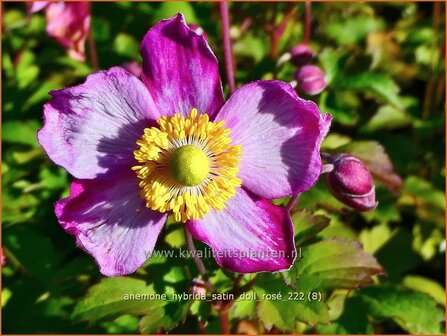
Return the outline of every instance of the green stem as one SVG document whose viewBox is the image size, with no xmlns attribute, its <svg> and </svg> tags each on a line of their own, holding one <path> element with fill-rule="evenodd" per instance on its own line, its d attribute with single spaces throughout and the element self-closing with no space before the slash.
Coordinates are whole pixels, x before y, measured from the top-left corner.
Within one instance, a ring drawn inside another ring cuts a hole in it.
<svg viewBox="0 0 447 336">
<path fill-rule="evenodd" d="M 89 55 L 90 61 L 92 68 L 95 72 L 99 70 L 99 63 L 97 53 L 96 46 L 93 34 L 93 28 L 91 25 L 87 39 L 88 44 L 89 48 Z"/>
<path fill-rule="evenodd" d="M 227 77 L 228 84 L 230 89 L 230 93 L 233 93 L 235 90 L 235 82 L 234 71 L 233 56 L 232 45 L 230 35 L 230 29 L 229 12 L 228 1 L 220 1 L 220 12 L 222 24 L 222 30 L 224 53 L 225 65 Z"/>
</svg>

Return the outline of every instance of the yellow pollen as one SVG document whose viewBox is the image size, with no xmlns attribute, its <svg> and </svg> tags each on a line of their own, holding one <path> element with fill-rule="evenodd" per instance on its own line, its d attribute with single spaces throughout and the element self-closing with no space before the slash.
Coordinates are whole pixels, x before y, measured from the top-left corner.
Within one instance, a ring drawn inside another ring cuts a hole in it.
<svg viewBox="0 0 447 336">
<path fill-rule="evenodd" d="M 141 195 L 146 202 L 147 207 L 157 211 L 164 212 L 173 211 L 175 221 L 185 222 L 190 219 L 195 220 L 203 218 L 211 210 L 223 210 L 228 199 L 234 196 L 237 188 L 241 186 L 241 181 L 237 176 L 242 149 L 240 145 L 233 145 L 230 136 L 230 130 L 224 127 L 224 121 L 210 123 L 208 115 L 204 114 L 199 115 L 197 109 L 192 109 L 188 117 L 184 117 L 177 114 L 171 117 L 162 117 L 157 120 L 158 127 L 146 128 L 142 137 L 136 142 L 139 148 L 133 152 L 138 165 L 132 167 L 140 180 Z"/>
<path fill-rule="evenodd" d="M 185 186 L 195 186 L 201 184 L 209 174 L 210 168 L 209 160 L 204 151 L 192 145 L 186 145 L 175 150 L 172 154 L 169 162 L 172 175 L 175 180 Z"/>
</svg>

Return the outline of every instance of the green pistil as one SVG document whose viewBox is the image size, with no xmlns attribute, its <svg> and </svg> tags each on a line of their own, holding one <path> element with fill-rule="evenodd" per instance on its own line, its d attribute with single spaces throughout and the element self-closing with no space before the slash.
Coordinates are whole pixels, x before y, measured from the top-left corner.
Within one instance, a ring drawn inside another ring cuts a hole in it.
<svg viewBox="0 0 447 336">
<path fill-rule="evenodd" d="M 185 186 L 195 186 L 200 184 L 205 180 L 209 173 L 210 169 L 210 165 L 209 160 L 204 151 L 192 145 L 186 145 L 175 150 L 170 159 L 169 166 L 170 164 L 170 170 L 174 179 L 181 184 Z"/>
</svg>

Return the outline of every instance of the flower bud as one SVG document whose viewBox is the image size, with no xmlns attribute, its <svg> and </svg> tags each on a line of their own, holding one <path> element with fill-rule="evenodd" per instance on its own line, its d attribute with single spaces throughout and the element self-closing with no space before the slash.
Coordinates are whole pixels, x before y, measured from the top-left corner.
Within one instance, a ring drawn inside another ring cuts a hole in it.
<svg viewBox="0 0 447 336">
<path fill-rule="evenodd" d="M 325 180 L 331 193 L 340 201 L 353 208 L 360 211 L 369 211 L 374 209 L 377 205 L 375 198 L 375 189 L 372 177 L 367 167 L 362 161 L 351 155 L 347 154 L 340 154 L 331 158 L 330 162 L 334 167 L 332 171 L 326 174 Z"/>
<path fill-rule="evenodd" d="M 91 19 L 90 6 L 89 2 L 51 2 L 46 8 L 47 27 L 46 28 L 47 34 L 61 44 L 66 50 L 69 56 L 74 59 L 80 61 L 85 61 L 85 43 L 90 30 L 90 23 Z"/>
<path fill-rule="evenodd" d="M 302 43 L 303 44 L 298 44 L 292 47 L 289 52 L 290 52 L 291 58 L 290 57 L 290 62 L 296 66 L 299 66 L 307 64 L 313 59 L 314 55 L 314 54 L 312 50 L 309 46 L 310 45 L 306 44 Z"/>
<path fill-rule="evenodd" d="M 316 95 L 322 92 L 326 88 L 327 84 L 326 78 L 324 73 L 322 69 L 317 66 L 313 65 L 304 65 L 296 71 L 295 75 L 295 79 L 298 91 L 304 93 L 308 95 Z"/>
</svg>

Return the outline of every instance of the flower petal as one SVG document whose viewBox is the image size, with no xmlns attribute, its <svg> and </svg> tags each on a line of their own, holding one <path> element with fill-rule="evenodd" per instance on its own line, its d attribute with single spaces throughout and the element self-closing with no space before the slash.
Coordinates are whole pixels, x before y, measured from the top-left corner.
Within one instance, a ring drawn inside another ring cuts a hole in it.
<svg viewBox="0 0 447 336">
<path fill-rule="evenodd" d="M 322 163 L 319 152 L 321 143 L 330 126 L 331 116 L 327 114 L 321 116 L 316 104 L 299 98 L 288 84 L 278 81 L 258 81 L 246 85 L 235 91 L 216 117 L 216 121 L 226 120 L 226 127 L 231 128 L 231 137 L 234 144 L 241 144 L 243 153 L 241 160 L 238 177 L 242 179 L 244 187 L 264 198 L 278 198 L 303 192 L 307 190 L 316 183 L 321 173 Z"/>
<path fill-rule="evenodd" d="M 161 21 L 147 32 L 141 44 L 141 53 L 143 60 L 143 80 L 149 89 L 159 110 L 165 115 L 172 115 L 176 113 L 188 115 L 192 108 L 197 108 L 200 113 L 206 113 L 212 116 L 220 109 L 224 102 L 222 87 L 219 73 L 218 62 L 203 36 L 197 34 L 186 25 L 183 15 L 178 14 L 172 18 Z"/>
<path fill-rule="evenodd" d="M 55 208 L 56 217 L 66 231 L 76 236 L 77 244 L 93 256 L 100 267 L 101 273 L 108 276 L 115 276 L 128 274 L 137 270 L 149 257 L 153 249 L 159 234 L 165 222 L 167 215 L 146 208 L 144 201 L 139 194 L 138 180 L 131 171 L 115 175 L 113 179 L 77 180 L 72 183 L 70 196 L 57 202 Z"/>
<path fill-rule="evenodd" d="M 91 17 L 89 3 L 87 2 L 56 2 L 54 3 L 50 3 L 46 9 L 47 27 L 47 34 L 53 38 L 65 47 L 70 57 L 80 61 L 85 61 L 85 42 L 89 33 Z"/>
<path fill-rule="evenodd" d="M 26 2 L 27 8 L 30 13 L 35 13 L 40 11 L 46 7 L 50 2 L 48 1 L 34 1 L 32 2 Z"/>
<path fill-rule="evenodd" d="M 137 148 L 136 142 L 142 135 L 145 127 L 152 126 L 150 119 L 157 119 L 159 114 L 148 91 L 141 81 L 122 68 L 115 67 L 107 71 L 102 71 L 88 76 L 85 83 L 71 88 L 51 92 L 52 100 L 44 106 L 45 125 L 38 133 L 38 140 L 49 156 L 55 163 L 63 167 L 77 178 L 86 179 L 94 178 L 115 167 L 130 166 L 135 162 L 132 151 Z"/>
<path fill-rule="evenodd" d="M 210 212 L 203 220 L 187 221 L 187 228 L 195 238 L 208 244 L 213 250 L 216 261 L 221 266 L 231 271 L 246 273 L 264 271 L 277 271 L 287 269 L 292 265 L 296 254 L 294 243 L 293 226 L 289 215 L 285 208 L 273 205 L 268 201 L 248 193 L 243 188 L 239 188 L 235 196 L 228 201 L 224 210 Z"/>
</svg>

